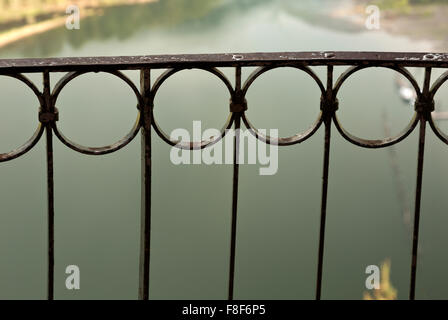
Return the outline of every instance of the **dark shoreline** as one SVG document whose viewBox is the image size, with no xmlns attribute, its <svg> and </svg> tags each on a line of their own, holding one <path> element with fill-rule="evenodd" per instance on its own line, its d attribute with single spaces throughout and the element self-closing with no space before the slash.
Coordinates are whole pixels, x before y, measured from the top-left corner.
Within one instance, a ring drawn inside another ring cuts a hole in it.
<svg viewBox="0 0 448 320">
<path fill-rule="evenodd" d="M 5 47 L 11 44 L 28 37 L 45 32 L 64 25 L 67 17 L 65 10 L 57 9 L 47 11 L 43 11 L 40 13 L 33 16 L 33 23 L 28 23 L 27 17 L 21 17 L 20 19 L 10 20 L 5 23 L 0 23 L 0 48 Z M 82 10 L 81 19 L 86 18 L 95 14 L 100 14 L 103 9 L 114 7 L 143 4 L 155 2 L 159 0 L 113 0 L 103 2 L 99 1 L 94 4 L 87 2 L 81 2 L 79 6 L 80 10 Z"/>
</svg>

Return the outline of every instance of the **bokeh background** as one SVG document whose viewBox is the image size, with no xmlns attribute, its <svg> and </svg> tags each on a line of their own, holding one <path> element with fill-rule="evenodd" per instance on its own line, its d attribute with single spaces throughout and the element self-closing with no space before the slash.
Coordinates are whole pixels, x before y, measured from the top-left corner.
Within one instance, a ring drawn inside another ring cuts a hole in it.
<svg viewBox="0 0 448 320">
<path fill-rule="evenodd" d="M 0 0 L 0 58 L 12 58 L 238 52 L 349 50 L 447 52 L 448 8 L 445 1 L 384 0 L 379 1 L 323 0 L 116 0 L 78 1 Z M 111 155 L 95 157 L 78 154 L 55 140 L 55 299 L 137 299 L 140 219 L 140 136 L 127 147 Z M 361 149 L 343 140 L 333 127 L 329 184 L 328 216 L 322 299 L 362 299 L 365 294 L 366 266 L 385 264 L 397 299 L 407 299 L 409 290 L 412 216 L 417 158 L 417 131 L 396 146 L 378 150 Z M 259 165 L 241 165 L 240 174 L 235 299 L 313 299 L 316 276 L 323 147 L 323 128 L 303 144 L 279 149 L 279 172 L 273 176 L 258 176 Z M 230 234 L 232 165 L 208 165 L 174 166 L 169 159 L 170 148 L 153 134 L 153 222 L 150 299 L 226 299 Z M 46 191 L 45 144 L 43 139 L 34 149 L 17 160 L 0 164 L 0 299 L 46 299 Z M 68 85 L 59 98 L 60 128 L 72 140 L 90 146 L 99 146 L 115 142 L 127 133 L 137 115 L 135 96 L 119 79 L 101 73 L 84 75 Z M 428 131 L 421 219 L 421 241 L 417 280 L 417 299 L 448 299 L 447 258 L 448 197 L 447 146 Z M 396 73 L 390 70 L 370 69 L 361 71 L 349 79 L 340 92 L 338 118 L 350 132 L 364 138 L 380 138 L 400 132 L 412 118 L 413 106 L 400 97 Z M 248 117 L 258 128 L 278 130 L 282 137 L 305 130 L 318 116 L 320 92 L 312 79 L 300 71 L 286 68 L 267 73 L 257 80 L 248 93 Z M 204 128 L 221 128 L 228 115 L 228 92 L 213 76 L 200 71 L 182 71 L 167 81 L 156 98 L 155 118 L 167 133 L 178 127 L 192 130 L 193 120 L 201 120 Z M 28 89 L 14 79 L 0 76 L 0 152 L 6 152 L 19 146 L 31 136 L 37 124 L 38 101 Z M 81 290 L 70 291 L 65 288 L 65 267 L 72 264 L 79 265 L 81 273 Z M 378 5 L 381 15 L 380 30 L 368 30 L 365 25 L 368 5 Z M 74 4 L 80 8 L 80 29 L 68 30 L 66 8 Z M 437 95 L 436 111 L 448 111 L 448 90 L 444 86 Z M 41 88 L 42 74 L 28 74 L 30 78 Z M 421 84 L 423 71 L 410 69 Z M 138 72 L 125 72 L 138 85 Z M 312 68 L 324 80 L 325 68 Z M 53 74 L 51 80 L 53 86 L 64 74 Z M 235 70 L 222 68 L 232 81 Z M 448 133 L 448 120 L 437 122 Z M 433 81 L 444 71 L 434 70 Z M 153 70 L 153 80 L 164 70 Z M 245 69 L 243 74 L 246 78 L 254 70 Z M 346 68 L 336 67 L 336 76 Z"/>
</svg>

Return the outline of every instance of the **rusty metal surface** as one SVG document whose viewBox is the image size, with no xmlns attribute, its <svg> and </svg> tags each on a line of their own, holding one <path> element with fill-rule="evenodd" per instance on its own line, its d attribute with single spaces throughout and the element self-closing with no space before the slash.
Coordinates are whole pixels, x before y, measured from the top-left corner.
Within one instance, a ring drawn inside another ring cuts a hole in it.
<svg viewBox="0 0 448 320">
<path fill-rule="evenodd" d="M 239 174 L 240 139 L 241 118 L 243 110 L 233 113 L 235 133 L 233 147 L 233 173 L 232 196 L 232 207 L 231 224 L 230 247 L 229 269 L 228 300 L 234 300 L 234 289 L 235 267 L 236 244 L 237 232 L 237 222 L 238 200 Z M 235 91 L 239 97 L 244 97 L 241 93 L 241 68 L 237 67 L 235 71 Z"/>
<path fill-rule="evenodd" d="M 321 300 L 321 293 L 324 257 L 325 235 L 325 229 L 326 223 L 328 184 L 330 151 L 331 135 L 331 125 L 332 119 L 336 110 L 335 106 L 336 104 L 336 98 L 333 89 L 333 66 L 328 66 L 327 71 L 327 86 L 321 100 L 321 109 L 323 113 L 323 120 L 325 125 L 324 146 L 323 168 L 322 179 L 321 208 L 318 251 L 317 273 L 316 288 L 316 300 Z"/>
<path fill-rule="evenodd" d="M 317 267 L 316 299 L 320 299 L 323 273 L 325 240 L 325 227 L 330 159 L 331 129 L 332 124 L 346 141 L 363 148 L 383 148 L 404 141 L 419 124 L 420 135 L 417 165 L 417 182 L 416 187 L 410 287 L 409 299 L 415 299 L 420 209 L 423 175 L 424 146 L 427 124 L 441 141 L 448 145 L 448 135 L 440 130 L 431 115 L 434 108 L 434 97 L 448 79 L 448 70 L 430 86 L 431 69 L 436 68 L 448 68 L 448 54 L 422 53 L 356 52 L 288 52 L 276 53 L 173 55 L 126 57 L 61 58 L 53 59 L 12 59 L 0 60 L 0 76 L 12 77 L 24 83 L 37 97 L 35 109 L 37 128 L 32 137 L 22 145 L 11 151 L 0 154 L 0 163 L 18 158 L 33 148 L 46 131 L 46 142 L 48 221 L 48 299 L 54 299 L 54 198 L 53 155 L 53 136 L 57 137 L 66 146 L 80 153 L 96 156 L 114 152 L 128 145 L 140 131 L 142 135 L 142 189 L 139 299 L 149 299 L 150 278 L 151 198 L 151 132 L 153 128 L 158 137 L 171 146 L 183 149 L 201 149 L 209 147 L 224 137 L 230 128 L 240 128 L 241 122 L 260 141 L 285 147 L 301 143 L 315 134 L 323 124 L 325 131 L 318 258 Z M 58 96 L 72 80 L 90 72 L 106 72 L 119 78 L 135 93 L 138 116 L 127 135 L 112 145 L 95 148 L 81 145 L 65 137 L 58 125 L 59 112 L 64 106 L 58 104 Z M 338 93 L 352 75 L 361 70 L 375 67 L 389 68 L 407 78 L 416 92 L 415 112 L 407 127 L 396 136 L 377 140 L 368 140 L 357 137 L 344 128 L 337 115 L 344 109 L 344 104 L 338 101 Z M 229 93 L 229 116 L 224 120 L 220 135 L 204 141 L 172 141 L 159 125 L 154 117 L 155 99 L 159 89 L 172 75 L 188 69 L 198 69 L 212 74 L 224 83 Z M 320 102 L 313 107 L 320 112 L 311 128 L 289 137 L 272 138 L 259 132 L 251 123 L 246 113 L 247 109 L 252 107 L 246 96 L 252 85 L 260 75 L 281 67 L 293 68 L 310 76 L 320 90 Z M 234 139 L 234 154 L 229 269 L 228 299 L 234 299 L 235 256 L 237 241 L 237 227 L 239 168 L 237 161 L 239 152 L 237 134 Z M 422 89 L 406 67 L 421 67 L 426 69 L 424 85 Z M 44 80 L 43 93 L 22 73 L 42 73 Z M 141 74 L 140 88 L 121 72 L 123 70 L 139 70 Z M 314 72 L 311 66 L 327 66 L 326 87 Z M 51 91 L 49 77 L 52 72 L 67 72 Z M 235 86 L 224 74 L 218 67 L 230 67 L 235 69 Z M 241 72 L 244 67 L 258 67 L 242 85 Z M 333 82 L 333 66 L 346 65 L 348 69 Z M 151 84 L 150 69 L 167 69 Z"/>
<path fill-rule="evenodd" d="M 424 153 L 425 150 L 426 122 L 432 119 L 431 112 L 434 111 L 434 107 L 433 94 L 430 89 L 431 77 L 431 68 L 426 68 L 425 72 L 424 85 L 422 93 L 417 99 L 416 104 L 416 111 L 418 112 L 420 125 L 419 134 L 417 166 L 417 173 L 415 197 L 414 218 L 413 226 L 412 247 L 411 269 L 411 273 L 409 297 L 410 301 L 415 299 L 416 278 L 418 253 L 420 216 L 421 200 L 423 178 Z"/>
<path fill-rule="evenodd" d="M 53 156 L 53 136 L 52 132 L 51 121 L 55 121 L 55 117 L 51 117 L 45 122 L 46 142 L 46 152 L 47 174 L 47 209 L 48 239 L 47 284 L 47 296 L 48 300 L 53 300 L 54 296 L 54 179 Z M 50 75 L 47 71 L 43 73 L 43 101 L 42 110 L 48 114 L 54 114 L 55 109 L 51 102 L 50 81 Z"/>
<path fill-rule="evenodd" d="M 140 74 L 140 89 L 143 99 L 140 108 L 142 113 L 141 142 L 141 175 L 142 179 L 141 184 L 141 228 L 139 276 L 139 300 L 149 300 L 150 249 L 151 233 L 151 167 L 151 163 L 152 159 L 151 154 L 151 113 L 151 94 L 152 96 L 150 77 L 151 74 L 149 69 L 143 69 Z"/>
<path fill-rule="evenodd" d="M 61 58 L 29 59 L 6 59 L 0 60 L 0 72 L 40 72 L 44 69 L 54 72 L 58 71 L 63 72 L 85 70 L 114 70 L 118 69 L 123 70 L 147 68 L 181 68 L 210 66 L 219 67 L 254 66 L 262 66 L 277 65 L 285 63 L 301 63 L 307 65 L 364 65 L 373 64 L 384 66 L 413 66 L 424 67 L 428 66 L 439 67 L 448 67 L 448 54 L 444 53 L 420 52 L 409 53 L 399 52 L 341 52 L 322 51 L 318 52 L 295 52 L 249 53 L 200 54 L 166 55 L 130 56 L 110 57 L 83 57 Z"/>
</svg>

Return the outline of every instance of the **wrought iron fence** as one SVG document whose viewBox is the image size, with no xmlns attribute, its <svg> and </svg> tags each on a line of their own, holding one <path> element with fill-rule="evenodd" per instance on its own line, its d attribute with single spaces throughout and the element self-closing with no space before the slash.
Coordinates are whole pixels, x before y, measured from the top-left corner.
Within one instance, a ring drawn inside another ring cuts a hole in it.
<svg viewBox="0 0 448 320">
<path fill-rule="evenodd" d="M 393 145 L 405 139 L 419 125 L 419 130 L 413 235 L 409 299 L 415 299 L 416 272 L 418 252 L 419 228 L 426 127 L 427 123 L 439 139 L 448 145 L 448 136 L 439 129 L 430 114 L 434 111 L 434 96 L 448 78 L 448 70 L 431 85 L 431 73 L 433 68 L 448 68 L 448 54 L 424 53 L 342 52 L 287 52 L 281 53 L 229 54 L 179 55 L 42 59 L 0 59 L 0 75 L 15 78 L 31 88 L 39 102 L 38 118 L 39 123 L 34 134 L 25 144 L 7 153 L 0 154 L 0 162 L 10 161 L 21 156 L 33 148 L 45 132 L 47 173 L 48 227 L 48 299 L 54 299 L 54 213 L 53 135 L 57 137 L 66 146 L 81 153 L 91 155 L 102 155 L 114 152 L 126 146 L 141 130 L 142 140 L 141 154 L 142 158 L 141 174 L 142 178 L 141 232 L 139 299 L 149 299 L 150 269 L 151 210 L 151 128 L 167 143 L 175 147 L 192 150 L 206 148 L 225 136 L 227 128 L 241 128 L 241 121 L 254 136 L 266 143 L 287 146 L 302 142 L 315 134 L 322 124 L 325 129 L 320 222 L 316 288 L 315 298 L 320 300 L 323 268 L 325 231 L 332 122 L 343 138 L 351 143 L 364 148 L 382 148 Z M 90 72 L 104 72 L 116 76 L 132 89 L 137 99 L 138 116 L 132 129 L 124 138 L 111 145 L 93 148 L 80 145 L 64 136 L 57 124 L 58 118 L 57 102 L 59 94 L 73 79 Z M 380 140 L 367 140 L 356 137 L 343 128 L 337 116 L 339 106 L 337 94 L 347 79 L 356 72 L 371 67 L 390 68 L 407 78 L 415 90 L 416 96 L 414 116 L 406 128 L 398 135 Z M 230 98 L 230 114 L 219 137 L 207 141 L 182 143 L 172 140 L 158 125 L 153 112 L 155 96 L 164 82 L 175 73 L 187 69 L 202 69 L 218 77 L 227 87 Z M 315 81 L 321 92 L 319 117 L 309 129 L 290 137 L 274 138 L 262 134 L 250 122 L 245 113 L 248 107 L 245 96 L 254 81 L 265 72 L 281 67 L 292 67 L 307 73 Z M 237 129 L 234 139 L 233 160 L 233 179 L 229 265 L 228 300 L 234 299 L 235 252 L 237 241 L 238 185 L 239 171 L 238 158 L 240 137 Z M 425 68 L 425 76 L 422 89 L 406 67 Z M 43 73 L 43 88 L 41 92 L 23 73 Z M 121 70 L 140 70 L 140 90 Z M 320 80 L 310 66 L 327 66 L 326 86 Z M 235 68 L 235 85 L 220 71 L 220 67 Z M 65 76 L 51 89 L 50 73 L 65 72 Z M 241 73 L 243 67 L 258 67 L 243 84 Z M 150 79 L 151 69 L 168 69 L 152 84 Z M 347 70 L 334 82 L 334 66 L 348 66 Z"/>
</svg>

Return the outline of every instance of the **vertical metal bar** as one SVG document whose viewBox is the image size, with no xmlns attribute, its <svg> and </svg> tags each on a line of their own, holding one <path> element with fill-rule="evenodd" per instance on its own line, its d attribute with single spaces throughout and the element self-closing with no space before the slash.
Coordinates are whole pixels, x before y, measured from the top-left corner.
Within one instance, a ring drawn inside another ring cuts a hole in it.
<svg viewBox="0 0 448 320">
<path fill-rule="evenodd" d="M 47 173 L 47 200 L 48 210 L 47 214 L 48 224 L 48 256 L 47 293 L 47 300 L 54 300 L 54 181 L 53 176 L 54 172 L 53 167 L 53 152 L 52 129 L 51 122 L 47 122 L 45 125 L 46 137 L 46 151 Z M 44 87 L 43 96 L 45 102 L 43 107 L 46 112 L 54 112 L 54 107 L 51 102 L 50 76 L 48 71 L 43 72 L 43 83 Z"/>
<path fill-rule="evenodd" d="M 424 156 L 425 138 L 425 132 L 426 122 L 423 118 L 423 115 L 420 115 L 419 145 L 418 150 L 417 182 L 416 185 L 415 208 L 414 217 L 413 240 L 412 249 L 411 276 L 411 280 L 409 299 L 414 301 L 415 297 L 416 275 L 417 262 L 419 230 L 420 216 L 421 193 L 422 189 L 423 163 Z"/>
<path fill-rule="evenodd" d="M 424 161 L 425 141 L 426 120 L 426 116 L 431 116 L 429 110 L 419 110 L 420 125 L 419 134 L 418 156 L 417 167 L 417 177 L 415 199 L 413 235 L 412 253 L 411 270 L 411 276 L 409 297 L 410 301 L 415 299 L 416 276 L 417 266 L 418 249 L 419 235 L 420 214 L 421 206 L 421 199 Z M 431 68 L 426 68 L 423 92 L 423 96 L 426 102 L 430 102 L 427 99 L 429 96 L 431 72 Z"/>
<path fill-rule="evenodd" d="M 140 76 L 140 85 L 143 104 L 140 108 L 142 125 L 141 132 L 141 172 L 142 176 L 141 189 L 141 233 L 139 275 L 139 300 L 149 300 L 150 260 L 150 242 L 151 220 L 151 120 L 151 112 L 150 108 L 152 108 L 150 70 L 148 69 L 142 69 Z"/>
<path fill-rule="evenodd" d="M 235 264 L 236 241 L 237 221 L 238 192 L 239 168 L 239 159 L 240 137 L 241 115 L 240 111 L 233 114 L 235 123 L 234 151 L 233 158 L 233 172 L 232 209 L 231 232 L 230 254 L 229 271 L 228 299 L 229 300 L 233 300 L 234 294 L 234 286 Z M 241 89 L 241 67 L 236 67 L 236 77 L 235 92 L 239 92 Z"/>
<path fill-rule="evenodd" d="M 333 90 L 333 66 L 328 66 L 327 75 L 327 88 L 323 113 L 325 128 L 324 147 L 323 170 L 322 183 L 321 206 L 320 228 L 319 235 L 318 261 L 316 287 L 316 300 L 320 300 L 321 296 L 322 279 L 325 235 L 326 217 L 327 201 L 328 185 L 329 163 L 330 149 L 331 127 L 331 123 L 333 112 L 332 107 L 334 103 Z"/>
</svg>

